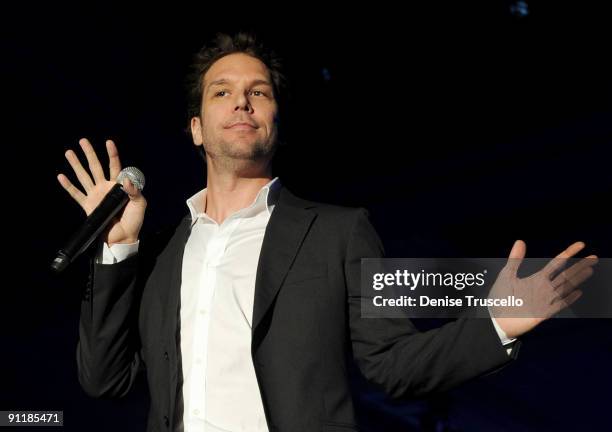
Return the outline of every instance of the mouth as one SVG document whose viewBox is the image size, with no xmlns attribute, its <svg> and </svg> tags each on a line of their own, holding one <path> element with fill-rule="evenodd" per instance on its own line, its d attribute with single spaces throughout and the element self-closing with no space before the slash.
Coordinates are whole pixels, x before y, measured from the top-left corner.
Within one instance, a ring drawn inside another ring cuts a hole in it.
<svg viewBox="0 0 612 432">
<path fill-rule="evenodd" d="M 226 128 L 226 129 L 239 130 L 253 130 L 257 128 L 256 126 L 250 123 L 242 122 L 238 122 L 240 123 L 235 123 L 227 127 Z"/>
</svg>

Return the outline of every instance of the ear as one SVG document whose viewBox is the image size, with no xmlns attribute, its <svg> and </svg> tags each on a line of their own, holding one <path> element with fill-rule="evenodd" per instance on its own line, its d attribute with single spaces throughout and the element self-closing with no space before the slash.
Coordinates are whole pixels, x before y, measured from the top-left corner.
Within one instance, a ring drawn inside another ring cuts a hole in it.
<svg viewBox="0 0 612 432">
<path fill-rule="evenodd" d="M 192 117 L 191 120 L 191 130 L 192 138 L 194 145 L 198 146 L 202 145 L 202 127 L 200 119 L 200 117 Z"/>
</svg>

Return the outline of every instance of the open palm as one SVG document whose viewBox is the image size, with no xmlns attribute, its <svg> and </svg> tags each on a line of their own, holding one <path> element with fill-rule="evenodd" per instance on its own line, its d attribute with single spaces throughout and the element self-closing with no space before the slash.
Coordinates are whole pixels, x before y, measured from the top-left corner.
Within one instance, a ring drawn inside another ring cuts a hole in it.
<svg viewBox="0 0 612 432">
<path fill-rule="evenodd" d="M 88 217 L 116 183 L 116 179 L 122 169 L 117 149 L 113 141 L 106 141 L 106 147 L 108 152 L 110 173 L 108 180 L 105 176 L 104 171 L 96 154 L 91 144 L 87 139 L 83 138 L 79 143 L 87 159 L 92 176 L 83 167 L 74 151 L 69 150 L 64 154 L 85 192 L 85 194 L 78 188 L 63 174 L 59 174 L 57 178 L 60 184 L 81 207 Z M 104 240 L 110 245 L 117 243 L 134 243 L 137 239 L 144 220 L 144 216 L 147 203 L 140 191 L 126 178 L 123 182 L 123 187 L 129 196 L 129 201 L 123 210 L 112 221 L 103 236 Z"/>
<path fill-rule="evenodd" d="M 526 246 L 523 241 L 517 240 L 512 249 L 507 263 L 498 276 L 491 290 L 489 297 L 501 299 L 511 296 L 523 300 L 523 307 L 494 307 L 490 309 L 494 318 L 508 337 L 513 338 L 525 333 L 576 301 L 583 294 L 577 287 L 594 273 L 592 267 L 597 263 L 597 257 L 593 255 L 586 257 L 563 271 L 559 272 L 569 259 L 585 247 L 584 243 L 578 242 L 571 245 L 564 251 L 558 255 L 539 271 L 528 277 L 520 278 L 517 275 L 521 263 L 526 253 Z"/>
</svg>

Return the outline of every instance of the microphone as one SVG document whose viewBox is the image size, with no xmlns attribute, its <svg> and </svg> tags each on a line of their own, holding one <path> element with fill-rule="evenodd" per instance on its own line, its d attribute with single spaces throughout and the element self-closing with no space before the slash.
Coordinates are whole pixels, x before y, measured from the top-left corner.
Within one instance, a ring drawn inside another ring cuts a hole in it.
<svg viewBox="0 0 612 432">
<path fill-rule="evenodd" d="M 129 200 L 129 196 L 124 190 L 122 184 L 124 179 L 128 178 L 138 190 L 142 191 L 145 183 L 145 178 L 143 173 L 138 169 L 134 167 L 126 167 L 119 174 L 116 180 L 117 182 L 100 203 L 88 217 L 78 231 L 70 238 L 65 247 L 59 250 L 56 257 L 51 264 L 51 269 L 58 273 L 62 271 L 93 243 L 117 213 L 122 210 Z"/>
</svg>

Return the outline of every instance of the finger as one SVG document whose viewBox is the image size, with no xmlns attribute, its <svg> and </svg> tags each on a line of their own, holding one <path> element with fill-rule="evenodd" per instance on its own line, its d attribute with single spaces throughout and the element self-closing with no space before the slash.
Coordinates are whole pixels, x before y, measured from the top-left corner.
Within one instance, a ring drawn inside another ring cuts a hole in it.
<svg viewBox="0 0 612 432">
<path fill-rule="evenodd" d="M 140 190 L 133 185 L 131 181 L 127 178 L 126 177 L 123 181 L 123 186 L 124 190 L 132 200 L 138 198 L 140 194 Z"/>
<path fill-rule="evenodd" d="M 553 316 L 562 310 L 568 307 L 572 304 L 582 296 L 582 291 L 576 290 L 570 293 L 567 297 L 558 300 L 552 304 L 549 310 L 549 316 Z"/>
<path fill-rule="evenodd" d="M 61 185 L 78 204 L 82 206 L 82 204 L 86 197 L 78 188 L 74 186 L 66 176 L 60 173 L 57 177 L 58 180 Z"/>
<path fill-rule="evenodd" d="M 109 158 L 110 176 L 110 180 L 114 181 L 120 173 L 121 169 L 121 165 L 119 157 L 118 151 L 115 144 L 112 140 L 106 140 L 106 146 Z"/>
<path fill-rule="evenodd" d="M 564 266 L 568 259 L 573 256 L 585 247 L 585 244 L 582 242 L 575 242 L 549 262 L 542 270 L 546 275 L 552 275 Z"/>
<path fill-rule="evenodd" d="M 573 291 L 582 283 L 587 279 L 592 276 L 594 272 L 591 267 L 587 267 L 582 269 L 579 273 L 575 274 L 572 278 L 568 279 L 558 287 L 554 290 L 558 293 L 558 298 L 562 299 L 569 295 Z"/>
<path fill-rule="evenodd" d="M 582 259 L 567 269 L 558 274 L 551 282 L 552 286 L 556 288 L 572 278 L 579 273 L 585 268 L 594 266 L 599 261 L 595 255 L 590 256 Z"/>
<path fill-rule="evenodd" d="M 87 172 L 83 167 L 75 152 L 73 150 L 69 150 L 65 152 L 65 156 L 72 168 L 81 184 L 86 192 L 89 192 L 95 185 Z"/>
<path fill-rule="evenodd" d="M 520 240 L 516 240 L 510 252 L 508 260 L 506 265 L 506 269 L 516 276 L 521 263 L 526 254 L 526 245 L 524 241 Z"/>
<path fill-rule="evenodd" d="M 98 184 L 106 181 L 105 175 L 101 165 L 93 147 L 89 141 L 85 138 L 78 141 L 87 158 L 89 167 L 92 173 L 95 183 Z"/>
</svg>

